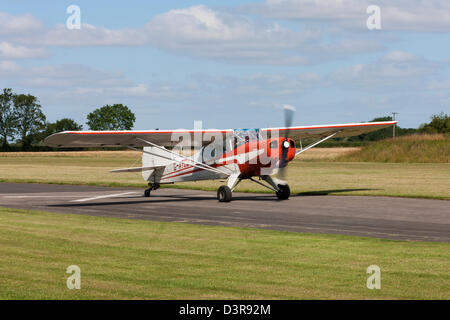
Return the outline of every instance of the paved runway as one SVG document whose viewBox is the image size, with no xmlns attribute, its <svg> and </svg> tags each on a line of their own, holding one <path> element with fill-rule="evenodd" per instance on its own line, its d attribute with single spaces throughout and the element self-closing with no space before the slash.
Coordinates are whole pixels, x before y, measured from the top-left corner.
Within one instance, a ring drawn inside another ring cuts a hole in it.
<svg viewBox="0 0 450 320">
<path fill-rule="evenodd" d="M 232 203 L 219 203 L 216 199 L 216 193 L 192 190 L 168 189 L 160 189 L 153 192 L 150 198 L 143 197 L 143 189 L 56 185 L 0 183 L 0 206 L 6 207 L 101 216 L 163 221 L 171 221 L 213 225 L 234 226 L 281 230 L 295 232 L 342 234 L 394 239 L 450 242 L 450 202 L 441 200 L 414 199 L 381 197 L 337 196 L 293 196 L 287 201 L 278 201 L 274 195 L 234 193 Z"/>
</svg>

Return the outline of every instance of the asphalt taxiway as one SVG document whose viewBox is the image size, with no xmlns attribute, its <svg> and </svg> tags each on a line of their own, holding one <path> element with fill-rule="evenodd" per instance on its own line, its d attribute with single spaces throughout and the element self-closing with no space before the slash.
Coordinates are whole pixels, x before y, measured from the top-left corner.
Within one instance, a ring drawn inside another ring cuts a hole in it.
<svg viewBox="0 0 450 320">
<path fill-rule="evenodd" d="M 0 183 L 0 206 L 5 207 L 87 215 L 159 221 L 170 221 L 201 224 L 270 229 L 294 232 L 341 234 L 403 240 L 450 242 L 450 202 L 443 200 L 417 199 L 385 197 L 312 195 L 295 195 L 286 201 L 278 201 L 275 195 L 265 194 L 234 193 L 232 203 L 218 203 L 215 192 L 175 189 L 160 189 L 153 192 L 150 198 L 143 197 L 143 189 L 60 185 L 32 184 Z"/>
</svg>

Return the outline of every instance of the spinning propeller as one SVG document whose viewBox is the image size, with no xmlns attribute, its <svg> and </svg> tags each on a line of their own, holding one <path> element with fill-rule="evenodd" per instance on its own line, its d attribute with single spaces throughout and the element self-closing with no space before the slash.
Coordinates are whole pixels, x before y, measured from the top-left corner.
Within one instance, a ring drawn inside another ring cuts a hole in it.
<svg viewBox="0 0 450 320">
<path fill-rule="evenodd" d="M 285 169 L 287 164 L 287 160 L 290 144 L 288 138 L 289 132 L 288 130 L 284 130 L 284 139 L 281 144 L 282 153 L 281 156 L 279 163 L 278 177 L 283 180 L 284 180 L 285 174 Z M 284 108 L 285 126 L 287 128 L 291 127 L 294 114 L 296 110 L 295 107 L 288 105 L 284 105 L 283 108 Z"/>
</svg>

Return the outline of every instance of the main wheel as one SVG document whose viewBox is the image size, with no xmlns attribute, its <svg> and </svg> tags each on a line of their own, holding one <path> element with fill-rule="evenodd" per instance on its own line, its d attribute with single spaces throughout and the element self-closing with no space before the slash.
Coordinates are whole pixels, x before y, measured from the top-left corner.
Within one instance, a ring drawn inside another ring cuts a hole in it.
<svg viewBox="0 0 450 320">
<path fill-rule="evenodd" d="M 230 188 L 229 187 L 224 185 L 219 188 L 217 192 L 217 197 L 219 201 L 220 202 L 230 202 L 232 198 L 232 192 Z"/>
<path fill-rule="evenodd" d="M 151 189 L 149 188 L 150 189 L 146 189 L 144 193 L 145 198 L 146 197 L 150 197 Z"/>
<path fill-rule="evenodd" d="M 279 190 L 276 194 L 279 200 L 287 200 L 289 198 L 290 194 L 290 189 L 288 185 L 278 185 Z"/>
</svg>

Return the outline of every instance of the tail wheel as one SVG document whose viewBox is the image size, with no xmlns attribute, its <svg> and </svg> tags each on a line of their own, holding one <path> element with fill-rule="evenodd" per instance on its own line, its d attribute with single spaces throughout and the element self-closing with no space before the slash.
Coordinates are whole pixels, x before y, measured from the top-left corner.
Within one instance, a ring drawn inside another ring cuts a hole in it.
<svg viewBox="0 0 450 320">
<path fill-rule="evenodd" d="M 288 185 L 278 185 L 279 191 L 276 192 L 276 196 L 277 196 L 279 200 L 287 200 L 289 198 L 290 194 L 290 189 Z"/>
<path fill-rule="evenodd" d="M 224 185 L 219 188 L 217 192 L 217 197 L 219 201 L 220 202 L 230 202 L 232 198 L 232 192 L 230 188 L 229 187 Z"/>
<path fill-rule="evenodd" d="M 151 189 L 151 188 L 147 189 L 146 189 L 144 193 L 145 198 L 146 197 L 150 197 Z"/>
</svg>

